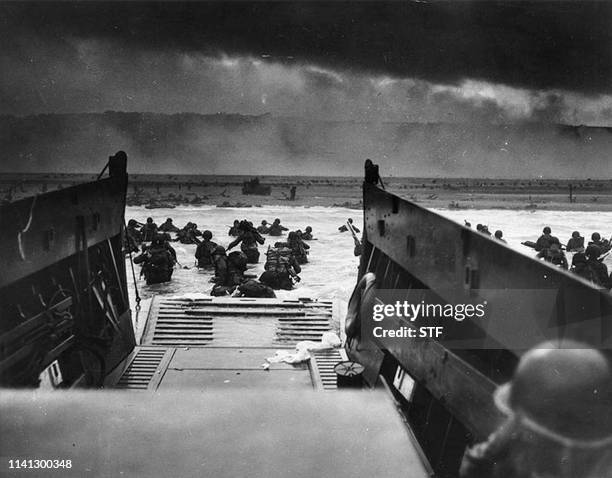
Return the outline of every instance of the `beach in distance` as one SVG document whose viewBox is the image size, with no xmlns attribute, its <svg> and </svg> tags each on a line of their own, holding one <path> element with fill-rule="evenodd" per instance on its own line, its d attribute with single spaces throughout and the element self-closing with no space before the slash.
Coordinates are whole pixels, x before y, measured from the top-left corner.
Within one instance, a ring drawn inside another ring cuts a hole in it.
<svg viewBox="0 0 612 478">
<path fill-rule="evenodd" d="M 128 205 L 153 208 L 187 205 L 212 205 L 222 207 L 253 207 L 270 205 L 344 207 L 361 210 L 361 177 L 200 175 L 161 175 L 131 174 L 127 197 Z M 612 211 L 612 179 L 541 179 L 431 178 L 384 177 L 384 166 L 380 167 L 386 189 L 428 208 L 445 209 L 491 209 L 585 211 Z M 0 173 L 0 199 L 6 202 L 96 179 L 96 175 L 90 174 L 34 173 Z M 251 185 L 244 184 L 259 179 L 259 187 Z M 295 186 L 295 197 L 291 199 L 291 190 Z"/>
</svg>

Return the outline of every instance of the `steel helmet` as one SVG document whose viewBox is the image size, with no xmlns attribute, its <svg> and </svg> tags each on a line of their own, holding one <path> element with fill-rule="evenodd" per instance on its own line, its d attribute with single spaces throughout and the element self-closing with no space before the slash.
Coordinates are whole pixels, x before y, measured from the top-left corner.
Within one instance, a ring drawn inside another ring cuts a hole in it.
<svg viewBox="0 0 612 478">
<path fill-rule="evenodd" d="M 528 428 L 555 441 L 567 444 L 590 447 L 592 443 L 612 443 L 612 372 L 610 362 L 600 351 L 592 348 L 585 344 L 569 340 L 565 340 L 558 344 L 546 342 L 527 352 L 520 360 L 512 381 L 498 388 L 495 394 L 495 403 L 502 412 L 519 417 Z"/>
<path fill-rule="evenodd" d="M 591 237 L 592 240 L 595 241 L 599 241 L 601 238 L 600 234 L 598 232 L 594 232 Z"/>
<path fill-rule="evenodd" d="M 208 240 L 210 240 L 212 237 L 212 232 L 209 230 L 204 230 L 202 234 L 203 239 Z"/>
<path fill-rule="evenodd" d="M 543 228 L 543 233 L 546 234 L 550 234 L 551 232 L 551 228 L 547 226 Z"/>
</svg>

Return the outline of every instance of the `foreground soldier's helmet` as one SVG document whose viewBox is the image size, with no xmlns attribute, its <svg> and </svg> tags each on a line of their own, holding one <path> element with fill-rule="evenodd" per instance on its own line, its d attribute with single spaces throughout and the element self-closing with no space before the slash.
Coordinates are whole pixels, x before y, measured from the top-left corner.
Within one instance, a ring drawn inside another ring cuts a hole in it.
<svg viewBox="0 0 612 478">
<path fill-rule="evenodd" d="M 601 250 L 597 245 L 591 244 L 586 248 L 585 253 L 586 257 L 590 259 L 597 259 L 601 254 Z"/>
<path fill-rule="evenodd" d="M 600 234 L 596 232 L 594 232 L 591 237 L 592 240 L 595 241 L 599 241 L 601 238 Z"/>
<path fill-rule="evenodd" d="M 166 222 L 171 223 L 173 222 L 172 218 L 168 218 L 167 217 Z"/>
<path fill-rule="evenodd" d="M 266 225 L 268 224 L 266 220 L 262 220 L 261 223 L 264 227 Z"/>
<path fill-rule="evenodd" d="M 210 240 L 212 237 L 212 232 L 208 230 L 204 230 L 202 234 L 203 239 L 208 240 Z"/>
<path fill-rule="evenodd" d="M 565 444 L 572 443 L 586 446 L 590 443 L 612 442 L 612 372 L 610 363 L 601 352 L 582 343 L 566 340 L 559 344 L 545 343 L 527 352 L 521 359 L 511 382 L 498 388 L 495 395 L 496 404 L 505 414 L 519 418 L 525 427 L 538 434 Z"/>
<path fill-rule="evenodd" d="M 312 232 L 312 227 L 308 226 L 305 228 L 306 233 L 307 232 Z"/>
<path fill-rule="evenodd" d="M 274 221 L 274 224 L 278 224 L 280 223 L 280 219 L 278 218 L 277 217 Z"/>
<path fill-rule="evenodd" d="M 500 230 L 496 230 L 494 235 L 495 235 L 496 238 L 502 238 L 503 236 L 503 232 Z"/>
<path fill-rule="evenodd" d="M 574 231 L 572 234 L 573 239 L 574 238 L 578 238 L 580 237 L 580 233 L 578 231 Z"/>
<path fill-rule="evenodd" d="M 150 217 L 148 217 L 146 221 L 148 223 L 152 223 L 153 221 L 154 220 Z"/>
<path fill-rule="evenodd" d="M 546 234 L 550 234 L 551 232 L 551 228 L 547 226 L 545 228 L 544 226 L 543 233 Z"/>
</svg>

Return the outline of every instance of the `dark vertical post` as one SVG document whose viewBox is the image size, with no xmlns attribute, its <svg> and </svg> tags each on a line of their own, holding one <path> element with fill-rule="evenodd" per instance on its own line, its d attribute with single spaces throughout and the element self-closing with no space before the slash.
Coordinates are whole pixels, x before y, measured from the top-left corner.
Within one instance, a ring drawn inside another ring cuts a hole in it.
<svg viewBox="0 0 612 478">
<path fill-rule="evenodd" d="M 574 202 L 573 195 L 573 184 L 569 184 L 569 197 L 570 203 Z"/>
<path fill-rule="evenodd" d="M 111 177 L 124 176 L 127 172 L 127 154 L 123 151 L 119 151 L 113 156 L 109 156 L 109 174 Z"/>
</svg>

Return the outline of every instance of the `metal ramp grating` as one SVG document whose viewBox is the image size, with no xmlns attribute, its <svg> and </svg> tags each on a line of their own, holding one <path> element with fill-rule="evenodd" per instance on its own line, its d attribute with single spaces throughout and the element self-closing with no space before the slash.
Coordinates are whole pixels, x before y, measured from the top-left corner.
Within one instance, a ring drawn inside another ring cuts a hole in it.
<svg viewBox="0 0 612 478">
<path fill-rule="evenodd" d="M 172 310 L 161 308 L 157 319 L 152 342 L 153 345 L 200 345 L 205 344 L 213 340 L 213 318 L 200 314 L 190 314 L 187 316 Z"/>
<path fill-rule="evenodd" d="M 229 298 L 203 298 L 193 299 L 182 297 L 156 297 L 152 303 L 146 328 L 143 334 L 142 343 L 148 345 L 173 346 L 290 347 L 303 340 L 319 341 L 324 332 L 332 330 L 333 304 L 329 301 L 315 301 L 308 299 L 285 300 L 273 299 Z"/>
<path fill-rule="evenodd" d="M 317 389 L 325 391 L 333 391 L 337 390 L 337 379 L 336 374 L 333 369 L 337 363 L 348 359 L 344 349 L 330 349 L 332 350 L 313 351 L 311 354 L 310 366 L 314 384 Z"/>
<path fill-rule="evenodd" d="M 121 389 L 140 390 L 148 390 L 155 389 L 161 380 L 161 375 L 170 359 L 174 350 L 158 347 L 154 348 L 138 348 L 133 356 L 131 361 L 115 385 L 115 388 Z"/>
<path fill-rule="evenodd" d="M 288 342 L 293 344 L 297 342 L 307 340 L 316 341 L 320 341 L 323 333 L 331 330 L 331 314 L 312 314 L 306 313 L 305 315 L 296 317 L 284 317 L 278 319 L 276 338 L 278 342 Z"/>
</svg>

